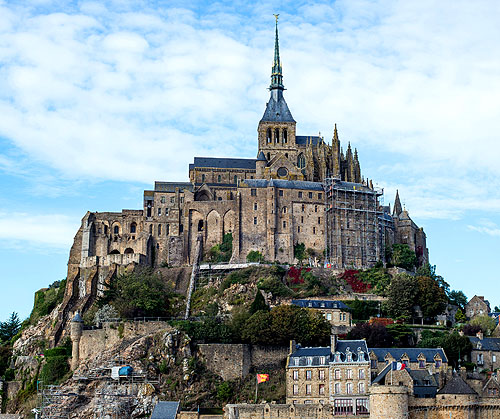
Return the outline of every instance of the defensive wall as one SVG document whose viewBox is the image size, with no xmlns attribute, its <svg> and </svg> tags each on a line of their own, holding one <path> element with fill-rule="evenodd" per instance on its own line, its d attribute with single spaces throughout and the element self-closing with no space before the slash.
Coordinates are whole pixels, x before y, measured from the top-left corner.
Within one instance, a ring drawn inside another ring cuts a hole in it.
<svg viewBox="0 0 500 419">
<path fill-rule="evenodd" d="M 231 380 L 244 377 L 253 369 L 262 369 L 268 367 L 278 367 L 282 365 L 288 356 L 289 351 L 289 347 L 268 347 L 246 344 L 200 344 L 198 347 L 200 358 L 205 362 L 207 369 L 220 376 L 225 380 Z"/>
</svg>

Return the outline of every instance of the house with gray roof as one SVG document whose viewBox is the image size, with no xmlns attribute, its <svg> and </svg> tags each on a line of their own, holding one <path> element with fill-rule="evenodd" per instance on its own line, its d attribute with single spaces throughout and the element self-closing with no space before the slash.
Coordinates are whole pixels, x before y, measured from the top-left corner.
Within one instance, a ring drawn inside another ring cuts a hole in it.
<svg viewBox="0 0 500 419">
<path fill-rule="evenodd" d="M 471 362 L 475 363 L 479 369 L 486 369 L 493 371 L 500 368 L 500 338 L 490 337 L 484 337 L 483 332 L 478 332 L 476 336 L 473 337 L 469 337 L 472 347 L 471 354 Z"/>
</svg>

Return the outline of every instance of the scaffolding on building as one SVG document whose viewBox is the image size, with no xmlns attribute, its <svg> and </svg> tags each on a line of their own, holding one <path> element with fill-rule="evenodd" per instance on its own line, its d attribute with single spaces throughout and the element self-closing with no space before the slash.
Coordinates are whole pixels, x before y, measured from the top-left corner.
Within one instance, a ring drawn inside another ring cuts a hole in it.
<svg viewBox="0 0 500 419">
<path fill-rule="evenodd" d="M 40 419 L 57 419 L 68 418 L 70 412 L 68 399 L 78 397 L 78 393 L 68 393 L 63 391 L 61 385 L 45 385 L 41 382 L 38 382 L 38 395 L 40 399 L 40 408 L 35 412 Z"/>
<path fill-rule="evenodd" d="M 366 269 L 372 267 L 379 261 L 385 262 L 385 214 L 381 205 L 381 199 L 383 199 L 383 189 L 377 188 L 371 188 L 362 184 L 342 181 L 339 177 L 329 177 L 324 182 L 325 196 L 326 226 L 325 233 L 326 265 L 335 269 Z"/>
</svg>

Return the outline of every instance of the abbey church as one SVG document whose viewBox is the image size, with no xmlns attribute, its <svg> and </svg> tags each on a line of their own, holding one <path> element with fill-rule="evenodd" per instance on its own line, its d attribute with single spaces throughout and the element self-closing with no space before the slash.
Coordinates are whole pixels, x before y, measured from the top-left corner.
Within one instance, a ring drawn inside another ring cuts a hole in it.
<svg viewBox="0 0 500 419">
<path fill-rule="evenodd" d="M 144 191 L 143 208 L 118 212 L 87 212 L 72 245 L 68 267 L 68 282 L 72 284 L 73 298 L 85 299 L 96 295 L 117 268 L 130 265 L 177 266 L 193 264 L 196 244 L 200 240 L 205 251 L 222 242 L 224 235 L 232 234 L 232 262 L 245 262 L 250 251 L 260 251 L 264 260 L 290 264 L 296 262 L 293 247 L 303 243 L 318 262 L 334 269 L 370 267 L 380 261 L 385 263 L 385 250 L 395 243 L 404 243 L 417 253 L 419 264 L 428 260 L 425 233 L 411 219 L 397 197 L 392 211 L 379 200 L 383 193 L 362 176 L 357 150 L 352 150 L 349 144 L 344 152 L 335 126 L 330 144 L 318 135 L 297 135 L 297 124 L 285 100 L 282 68 L 279 53 L 278 29 L 277 22 L 269 98 L 257 129 L 257 151 L 255 159 L 198 157 L 189 166 L 189 181 L 180 183 L 156 181 L 153 189 Z"/>
</svg>

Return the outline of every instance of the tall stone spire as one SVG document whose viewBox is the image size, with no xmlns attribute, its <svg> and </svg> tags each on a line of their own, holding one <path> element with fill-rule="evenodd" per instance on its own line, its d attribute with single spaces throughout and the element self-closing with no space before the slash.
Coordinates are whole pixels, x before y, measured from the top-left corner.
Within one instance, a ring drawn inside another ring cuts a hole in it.
<svg viewBox="0 0 500 419">
<path fill-rule="evenodd" d="M 279 14 L 275 14 L 276 21 L 275 36 L 275 44 L 274 57 L 274 61 L 272 69 L 271 81 L 270 90 L 279 89 L 280 91 L 284 90 L 283 81 L 282 69 L 280 60 L 279 49 L 278 24 L 278 18 Z"/>
<path fill-rule="evenodd" d="M 402 206 L 401 204 L 398 190 L 396 191 L 395 204 L 394 202 L 393 216 L 399 216 L 402 212 Z"/>
</svg>

